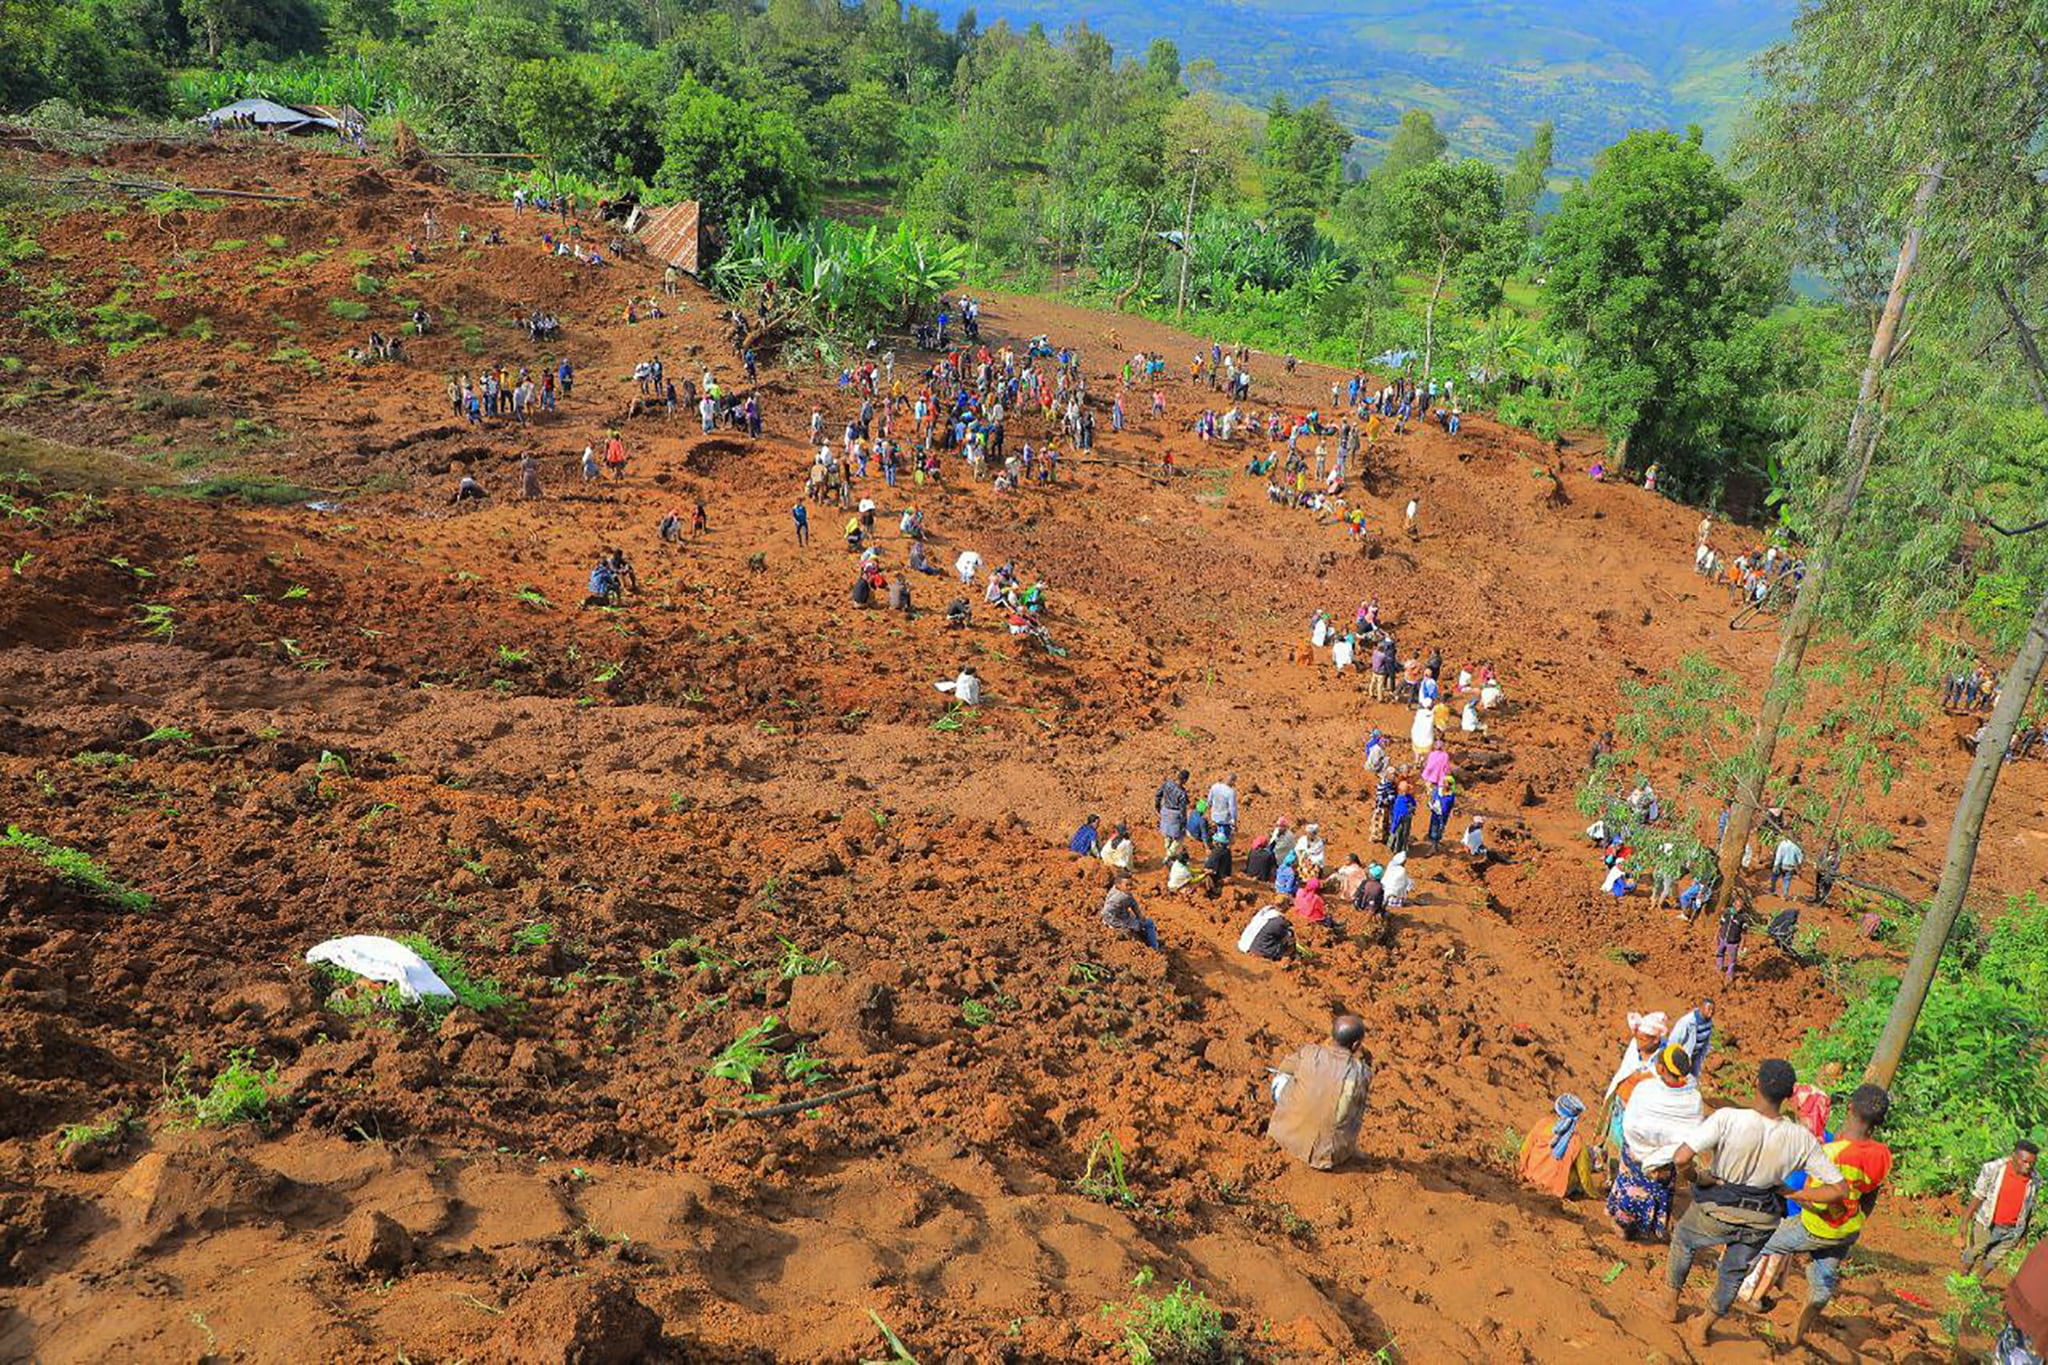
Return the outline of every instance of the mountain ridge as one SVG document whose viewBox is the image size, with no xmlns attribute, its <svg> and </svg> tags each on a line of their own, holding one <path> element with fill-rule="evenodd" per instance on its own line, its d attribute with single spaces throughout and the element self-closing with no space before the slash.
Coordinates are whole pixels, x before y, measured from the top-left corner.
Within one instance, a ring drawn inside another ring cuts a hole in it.
<svg viewBox="0 0 2048 1365">
<path fill-rule="evenodd" d="M 1207 57 L 1216 63 L 1223 91 L 1262 107 L 1277 93 L 1297 102 L 1327 97 L 1360 140 L 1353 162 L 1369 166 L 1405 109 L 1428 109 L 1458 151 L 1500 161 L 1510 156 L 1538 121 L 1557 124 L 1558 168 L 1566 173 L 1587 169 L 1595 153 L 1635 128 L 1700 124 L 1717 147 L 1733 134 L 1751 84 L 1750 59 L 1787 35 L 1798 0 L 1702 0 L 1685 4 L 1630 0 L 1455 0 L 1427 6 L 1404 0 L 1364 0 L 1337 10 L 1319 0 L 1213 0 L 1168 11 L 1134 0 L 1097 0 L 1084 19 L 1126 55 L 1138 56 L 1155 37 L 1174 40 L 1185 63 Z M 1065 27 L 1075 11 L 1046 0 L 1003 0 L 992 6 L 946 2 L 940 8 L 951 19 L 972 7 L 980 20 Z"/>
</svg>

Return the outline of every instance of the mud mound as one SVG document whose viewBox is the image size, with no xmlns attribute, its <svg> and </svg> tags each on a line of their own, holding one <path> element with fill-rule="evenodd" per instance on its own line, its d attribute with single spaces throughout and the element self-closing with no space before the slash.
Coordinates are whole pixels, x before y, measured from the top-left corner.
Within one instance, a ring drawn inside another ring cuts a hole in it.
<svg viewBox="0 0 2048 1365">
<path fill-rule="evenodd" d="M 507 1312 L 502 1326 L 486 1346 L 492 1357 L 512 1365 L 620 1365 L 655 1358 L 662 1333 L 660 1317 L 637 1300 L 629 1287 L 614 1279 L 546 1282 L 524 1292 Z"/>
</svg>

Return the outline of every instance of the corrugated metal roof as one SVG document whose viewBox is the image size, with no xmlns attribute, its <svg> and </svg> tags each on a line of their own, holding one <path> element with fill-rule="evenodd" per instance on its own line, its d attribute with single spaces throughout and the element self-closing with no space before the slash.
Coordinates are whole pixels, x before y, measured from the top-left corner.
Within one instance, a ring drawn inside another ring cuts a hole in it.
<svg viewBox="0 0 2048 1365">
<path fill-rule="evenodd" d="M 203 123 L 213 120 L 227 122 L 244 117 L 252 119 L 258 127 L 279 127 L 288 131 L 310 126 L 316 126 L 339 130 L 354 111 L 345 106 L 339 109 L 330 109 L 318 106 L 292 106 L 261 97 L 249 97 L 217 108 L 195 121 Z"/>
<path fill-rule="evenodd" d="M 700 225 L 700 206 L 695 200 L 650 210 L 646 224 L 639 231 L 639 239 L 653 257 L 694 276 L 699 269 L 701 240 Z"/>
</svg>

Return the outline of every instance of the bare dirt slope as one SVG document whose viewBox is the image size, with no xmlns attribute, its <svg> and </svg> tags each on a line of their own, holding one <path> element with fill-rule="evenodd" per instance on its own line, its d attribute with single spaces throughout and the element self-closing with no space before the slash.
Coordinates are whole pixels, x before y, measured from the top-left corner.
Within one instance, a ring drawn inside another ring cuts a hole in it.
<svg viewBox="0 0 2048 1365">
<path fill-rule="evenodd" d="M 1570 793 L 1623 680 L 1702 649 L 1756 676 L 1770 653 L 1689 570 L 1693 511 L 1575 473 L 1568 458 L 1484 421 L 1396 438 L 1372 474 L 1368 543 L 1268 502 L 1239 449 L 1204 448 L 1179 432 L 1203 400 L 1181 377 L 1194 341 L 1154 325 L 1020 298 L 989 301 L 988 332 L 1079 345 L 1102 394 L 1128 348 L 1173 356 L 1168 432 L 1143 417 L 1048 489 L 867 487 L 888 529 L 908 498 L 927 510 L 942 564 L 967 546 L 1046 582 L 1063 660 L 1022 652 L 984 610 L 964 634 L 943 627 L 944 581 L 920 579 L 914 619 L 854 608 L 830 510 L 807 551 L 790 537 L 813 401 L 839 426 L 850 405 L 828 376 L 765 369 L 766 438 L 702 437 L 688 418 L 627 417 L 638 359 L 735 378 L 710 297 L 688 284 L 668 319 L 623 321 L 656 280 L 645 266 L 580 267 L 540 254 L 539 224 L 400 172 L 293 148 L 112 150 L 114 167 L 310 194 L 306 204 L 52 217 L 6 296 L 14 459 L 46 470 L 0 527 L 0 787 L 10 823 L 88 852 L 155 900 L 145 913 L 110 908 L 18 850 L 0 855 L 0 1358 L 846 1360 L 882 1352 L 873 1309 L 925 1360 L 1109 1358 L 1141 1267 L 1208 1292 L 1254 1359 L 1678 1359 L 1684 1348 L 1637 1301 L 1662 1261 L 1621 1243 L 1592 1204 L 1562 1208 L 1518 1189 L 1502 1147 L 1565 1089 L 1599 1093 L 1629 1008 L 1683 1009 L 1712 981 L 1710 931 L 1600 897 Z M 1338 941 L 1281 970 L 1233 951 L 1258 889 L 1174 898 L 1151 861 L 1139 887 L 1167 953 L 1102 938 L 1098 873 L 1060 851 L 1083 813 L 1127 819 L 1150 854 L 1151 792 L 1174 767 L 1241 775 L 1249 831 L 1284 815 L 1321 821 L 1333 851 L 1367 852 L 1362 736 L 1407 721 L 1328 669 L 1286 662 L 1316 607 L 1342 614 L 1376 593 L 1405 644 L 1495 663 L 1512 696 L 1463 797 L 1518 861 L 1484 877 L 1427 852 L 1390 947 Z M 1263 1070 L 1344 1008 L 1364 1014 L 1380 1069 L 1361 1162 L 1335 1175 L 1297 1169 L 1264 1141 Z M 427 1026 L 338 1013 L 299 955 L 344 932 L 421 932 L 506 988 L 511 1005 Z M 1876 1221 L 1824 1355 L 1932 1360 L 1944 1247 L 1903 1203 Z M 1765 955 L 1729 997 L 1712 1090 L 1746 1095 L 1744 1071 L 1838 1009 L 1816 973 Z M 565 349 L 580 370 L 574 398 L 528 430 L 470 429 L 448 411 L 449 370 L 538 364 Z M 268 1126 L 192 1127 L 160 1103 L 183 1058 L 198 1090 L 241 1048 L 280 1073 Z M 1947 730 L 1903 737 L 1913 776 L 1897 807 L 1934 816 L 1869 870 L 1917 888 L 1963 763 Z M 2024 764 L 2003 789 L 1983 868 L 1992 891 L 2040 881 L 2042 778 Z M 111 358 L 104 339 L 62 346 L 24 319 L 60 274 L 89 334 L 100 307 L 151 312 L 167 335 Z M 144 496 L 229 470 L 335 492 L 325 509 Z M 705 1070 L 738 1034 L 773 1014 L 822 1072 L 779 1061 L 750 1088 Z M 339 353 L 420 299 L 440 322 L 406 366 L 352 366 Z M 578 610 L 589 563 L 608 544 L 633 554 L 644 589 L 619 612 Z M 1258 358 L 1256 405 L 1325 406 L 1333 372 Z M 442 226 L 498 224 L 507 246 L 438 246 L 424 267 L 394 259 L 430 203 Z M 735 1122 L 724 1111 L 872 1080 L 881 1090 L 796 1118 Z M 621 424 L 634 464 L 623 485 L 580 486 L 573 456 Z M 1075 1188 L 1108 1134 L 1128 1156 L 1127 1202 Z M 703 499 L 711 531 L 677 549 L 657 542 L 656 518 Z M 989 702 L 957 717 L 932 682 L 975 662 Z M 59 1153 L 64 1125 L 132 1115 L 127 1139 Z M 534 305 L 563 315 L 561 348 L 537 346 L 511 324 Z M 515 502 L 517 459 L 540 454 L 549 497 Z M 1186 475 L 1163 483 L 1134 468 L 1170 445 Z M 447 497 L 467 469 L 494 495 L 458 512 Z M 1422 503 L 1420 540 L 1397 533 L 1409 497 Z M 1840 952 L 1855 948 L 1840 911 L 1821 913 Z M 1761 1324 L 1724 1359 L 1769 1354 Z M 792 952 L 836 965 L 790 980 Z"/>
</svg>

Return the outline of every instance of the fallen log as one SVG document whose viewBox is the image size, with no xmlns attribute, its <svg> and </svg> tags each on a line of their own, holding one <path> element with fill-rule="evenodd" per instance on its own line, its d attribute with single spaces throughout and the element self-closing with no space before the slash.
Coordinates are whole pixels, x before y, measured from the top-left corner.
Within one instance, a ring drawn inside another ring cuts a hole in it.
<svg viewBox="0 0 2048 1365">
<path fill-rule="evenodd" d="M 843 1100 L 879 1092 L 881 1088 L 881 1082 L 868 1082 L 803 1099 L 754 1110 L 742 1110 L 723 1108 L 719 1111 L 739 1119 L 760 1120 L 785 1116 L 806 1111 Z"/>
</svg>

